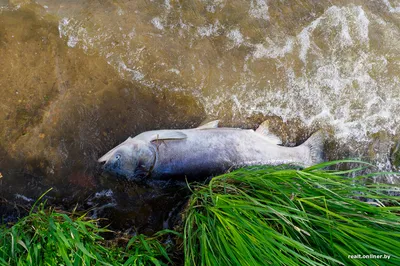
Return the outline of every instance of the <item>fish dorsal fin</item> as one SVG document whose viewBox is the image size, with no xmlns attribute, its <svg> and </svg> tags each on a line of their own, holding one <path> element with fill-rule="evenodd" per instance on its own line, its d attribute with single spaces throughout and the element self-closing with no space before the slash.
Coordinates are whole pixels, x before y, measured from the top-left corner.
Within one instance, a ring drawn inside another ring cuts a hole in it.
<svg viewBox="0 0 400 266">
<path fill-rule="evenodd" d="M 187 137 L 187 135 L 181 132 L 177 131 L 162 131 L 164 132 L 157 133 L 151 137 L 150 141 L 163 140 L 177 140 L 186 139 Z"/>
<path fill-rule="evenodd" d="M 195 128 L 198 129 L 207 129 L 218 128 L 219 120 L 215 120 L 210 122 L 209 122 L 199 126 L 200 127 Z"/>
<path fill-rule="evenodd" d="M 268 124 L 267 122 L 263 122 L 256 130 L 255 132 L 261 135 L 269 141 L 270 143 L 278 145 L 282 144 L 282 143 L 281 139 L 277 136 L 269 132 L 268 128 Z"/>
</svg>

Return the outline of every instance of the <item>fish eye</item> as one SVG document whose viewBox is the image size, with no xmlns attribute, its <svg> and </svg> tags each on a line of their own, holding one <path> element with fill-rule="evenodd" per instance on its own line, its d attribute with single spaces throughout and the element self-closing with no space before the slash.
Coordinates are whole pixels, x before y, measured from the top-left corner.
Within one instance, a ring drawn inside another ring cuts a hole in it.
<svg viewBox="0 0 400 266">
<path fill-rule="evenodd" d="M 120 153 L 119 155 L 118 153 L 115 158 L 117 159 L 115 160 L 119 160 L 121 157 Z"/>
</svg>

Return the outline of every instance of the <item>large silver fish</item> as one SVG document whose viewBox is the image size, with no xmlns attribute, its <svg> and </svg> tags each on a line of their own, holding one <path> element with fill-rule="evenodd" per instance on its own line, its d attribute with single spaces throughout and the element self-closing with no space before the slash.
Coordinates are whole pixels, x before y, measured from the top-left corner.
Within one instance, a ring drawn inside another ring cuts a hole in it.
<svg viewBox="0 0 400 266">
<path fill-rule="evenodd" d="M 185 178 L 189 180 L 221 174 L 229 170 L 245 166 L 258 165 L 269 165 L 290 164 L 305 167 L 318 163 L 322 161 L 323 140 L 323 134 L 318 132 L 311 136 L 306 142 L 296 147 L 282 147 L 279 138 L 269 133 L 267 128 L 262 125 L 255 131 L 250 129 L 226 128 L 218 128 L 218 121 L 213 121 L 194 129 L 148 131 L 140 134 L 133 138 L 129 137 L 126 141 L 117 146 L 100 158 L 98 162 L 105 162 L 103 168 L 106 171 L 118 176 L 123 176 L 131 180 L 156 179 Z"/>
</svg>

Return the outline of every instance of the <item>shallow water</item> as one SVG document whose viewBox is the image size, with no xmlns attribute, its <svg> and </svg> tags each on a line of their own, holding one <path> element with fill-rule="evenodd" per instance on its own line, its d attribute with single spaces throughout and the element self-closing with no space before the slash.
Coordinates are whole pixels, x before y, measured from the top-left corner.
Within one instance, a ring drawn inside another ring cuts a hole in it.
<svg viewBox="0 0 400 266">
<path fill-rule="evenodd" d="M 371 1 L 297 1 L 238 0 L 232 1 L 146 1 L 18 0 L 0 1 L 0 170 L 3 176 L 0 180 L 1 197 L 14 199 L 18 194 L 35 199 L 49 187 L 54 187 L 51 196 L 67 205 L 77 202 L 89 202 L 96 194 L 112 189 L 114 194 L 105 204 L 111 204 L 118 199 L 121 214 L 135 214 L 138 219 L 156 219 L 159 227 L 177 200 L 169 193 L 170 201 L 161 220 L 153 209 L 160 209 L 164 205 L 142 203 L 152 196 L 157 203 L 163 200 L 163 188 L 130 189 L 113 184 L 100 175 L 96 159 L 105 152 L 128 137 L 149 129 L 195 127 L 205 119 L 221 119 L 223 125 L 254 128 L 264 120 L 269 120 L 271 129 L 281 137 L 286 145 L 293 145 L 305 140 L 313 131 L 322 128 L 331 134 L 326 146 L 328 159 L 355 157 L 374 162 L 380 170 L 398 170 L 400 163 L 398 151 L 400 110 L 400 2 L 391 0 Z M 130 210 L 121 206 L 125 197 L 133 202 Z M 397 181 L 390 176 L 388 182 Z"/>
</svg>

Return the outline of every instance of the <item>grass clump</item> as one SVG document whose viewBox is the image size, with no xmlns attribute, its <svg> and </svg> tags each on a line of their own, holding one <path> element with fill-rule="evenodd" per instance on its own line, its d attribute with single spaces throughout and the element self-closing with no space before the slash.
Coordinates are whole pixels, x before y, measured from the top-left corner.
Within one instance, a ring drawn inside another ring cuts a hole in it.
<svg viewBox="0 0 400 266">
<path fill-rule="evenodd" d="M 121 265 L 162 265 L 173 264 L 171 259 L 172 255 L 171 252 L 172 242 L 166 241 L 170 243 L 168 244 L 163 243 L 164 237 L 167 234 L 178 235 L 176 236 L 181 237 L 179 233 L 171 230 L 164 230 L 160 231 L 151 237 L 146 236 L 142 234 L 132 237 L 129 241 L 126 248 L 126 259 L 121 260 Z"/>
<path fill-rule="evenodd" d="M 349 178 L 346 174 L 360 169 L 349 171 L 330 171 L 321 169 L 329 165 L 325 163 L 302 170 L 290 169 L 283 167 L 255 167 L 238 170 L 212 179 L 208 185 L 200 185 L 195 190 L 185 214 L 184 245 L 186 265 L 354 265 L 400 265 L 400 221 L 398 197 L 388 196 L 388 192 L 393 186 L 378 184 L 365 185 L 366 177 Z M 350 259 L 349 255 L 388 255 L 391 259 Z M 371 199 L 373 202 L 362 202 L 362 198 Z"/>
<path fill-rule="evenodd" d="M 130 239 L 125 248 L 120 247 L 111 242 L 105 241 L 101 234 L 110 231 L 97 225 L 97 220 L 91 220 L 84 216 L 79 216 L 58 212 L 51 208 L 45 208 L 45 204 L 41 203 L 38 207 L 27 216 L 21 219 L 10 228 L 0 228 L 0 265 L 33 265 L 37 266 L 44 265 L 64 265 L 68 266 L 83 265 L 164 265 L 171 262 L 167 252 L 168 246 L 161 243 L 163 231 L 153 237 L 146 237 L 143 235 L 138 235 Z"/>
</svg>

